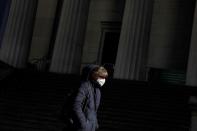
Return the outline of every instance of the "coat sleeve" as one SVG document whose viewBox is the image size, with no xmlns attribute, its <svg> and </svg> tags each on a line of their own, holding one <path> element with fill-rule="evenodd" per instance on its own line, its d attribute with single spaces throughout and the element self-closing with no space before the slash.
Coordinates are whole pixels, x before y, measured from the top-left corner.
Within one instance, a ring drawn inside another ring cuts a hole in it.
<svg viewBox="0 0 197 131">
<path fill-rule="evenodd" d="M 84 86 L 85 85 L 81 86 L 78 90 L 77 94 L 74 100 L 73 109 L 74 112 L 77 120 L 82 128 L 84 128 L 86 125 L 86 118 L 84 113 L 82 109 L 83 103 L 86 98 L 87 91 L 85 90 Z"/>
</svg>

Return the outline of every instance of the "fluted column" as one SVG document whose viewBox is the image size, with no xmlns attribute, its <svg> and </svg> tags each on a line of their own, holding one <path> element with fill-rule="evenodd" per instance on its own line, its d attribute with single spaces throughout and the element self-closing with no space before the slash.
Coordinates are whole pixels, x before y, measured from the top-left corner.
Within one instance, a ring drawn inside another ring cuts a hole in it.
<svg viewBox="0 0 197 131">
<path fill-rule="evenodd" d="M 152 9 L 153 1 L 151 0 L 126 0 L 125 8 L 124 13 L 120 38 L 117 56 L 115 68 L 114 77 L 120 79 L 141 80 L 147 79 L 146 78 L 146 64 L 148 45 L 149 32 L 151 20 Z"/>
<path fill-rule="evenodd" d="M 50 71 L 55 72 L 67 73 L 71 74 L 75 74 L 79 72 L 81 61 L 81 53 L 84 40 L 84 36 L 85 32 L 87 18 L 88 14 L 89 4 L 89 0 L 64 0 L 61 15 L 60 21 L 57 34 L 53 53 L 51 67 L 50 66 Z"/>
<path fill-rule="evenodd" d="M 192 32 L 191 41 L 189 53 L 188 63 L 187 68 L 186 83 L 188 85 L 193 86 L 197 86 L 197 1 L 196 4 L 194 15 L 193 24 Z"/>
<path fill-rule="evenodd" d="M 31 40 L 31 37 L 33 25 L 34 15 L 37 3 L 37 0 L 12 0 L 10 11 L 6 28 L 2 43 L 2 46 L 0 50 L 0 59 L 5 62 L 15 67 L 19 67 L 20 68 L 25 66 L 27 60 L 29 48 Z"/>
<path fill-rule="evenodd" d="M 191 37 L 191 41 L 189 53 L 188 63 L 187 68 L 186 81 L 186 85 L 193 86 L 197 86 L 197 36 L 196 38 L 197 34 L 197 2 L 196 2 L 194 14 L 193 23 L 192 33 Z M 191 106 L 191 122 L 190 131 L 196 131 L 197 129 L 197 97 L 195 96 L 191 96 L 189 101 Z"/>
</svg>

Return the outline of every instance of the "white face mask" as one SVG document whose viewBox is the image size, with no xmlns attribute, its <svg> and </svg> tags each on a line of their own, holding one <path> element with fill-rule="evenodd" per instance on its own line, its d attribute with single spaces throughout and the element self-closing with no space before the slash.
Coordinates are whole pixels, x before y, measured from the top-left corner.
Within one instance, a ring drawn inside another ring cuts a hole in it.
<svg viewBox="0 0 197 131">
<path fill-rule="evenodd" d="M 101 87 L 102 86 L 105 84 L 105 79 L 98 78 L 97 81 Z"/>
</svg>

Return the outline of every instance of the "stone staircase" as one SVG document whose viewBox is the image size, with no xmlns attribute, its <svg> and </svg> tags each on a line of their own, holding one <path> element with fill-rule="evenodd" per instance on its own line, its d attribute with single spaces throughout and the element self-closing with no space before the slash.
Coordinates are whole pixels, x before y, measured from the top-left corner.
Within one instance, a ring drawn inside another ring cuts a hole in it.
<svg viewBox="0 0 197 131">
<path fill-rule="evenodd" d="M 103 98 L 101 106 L 100 119 L 103 126 L 103 130 L 106 129 L 116 131 L 120 130 L 129 131 L 189 131 L 190 123 L 190 111 L 188 101 L 189 92 L 185 92 L 184 93 L 185 89 L 167 85 L 163 86 L 149 85 L 146 83 L 141 82 L 117 81 L 114 80 L 111 89 L 106 89 L 103 93 Z"/>
<path fill-rule="evenodd" d="M 143 82 L 120 80 L 111 80 L 111 82 L 107 83 L 102 90 L 102 94 L 101 105 L 99 109 L 98 115 L 100 126 L 100 131 L 189 131 L 190 123 L 190 111 L 188 103 L 188 99 L 192 92 L 190 88 L 171 85 L 156 85 Z M 65 95 L 70 89 L 78 86 L 79 82 L 79 76 L 50 73 L 25 71 L 18 70 L 5 79 L 0 81 L 1 82 L 0 103 L 0 131 L 61 131 L 63 127 L 63 123 L 59 119 L 60 111 L 64 102 Z"/>
</svg>

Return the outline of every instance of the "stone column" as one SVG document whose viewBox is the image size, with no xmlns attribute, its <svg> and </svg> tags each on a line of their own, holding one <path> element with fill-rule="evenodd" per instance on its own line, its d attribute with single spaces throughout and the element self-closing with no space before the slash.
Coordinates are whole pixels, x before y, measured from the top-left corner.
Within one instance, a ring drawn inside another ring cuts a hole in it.
<svg viewBox="0 0 197 131">
<path fill-rule="evenodd" d="M 51 72 L 57 72 L 64 73 L 75 74 L 79 73 L 81 61 L 81 54 L 84 41 L 84 36 L 86 27 L 86 23 L 88 14 L 89 6 L 89 0 L 64 0 L 61 15 L 58 29 L 52 58 L 50 69 Z"/>
<path fill-rule="evenodd" d="M 120 79 L 141 80 L 145 80 L 146 78 L 146 64 L 147 54 L 149 39 L 149 32 L 151 23 L 151 19 L 153 2 L 152 0 L 126 0 L 125 8 L 124 13 L 120 38 L 117 56 L 115 68 L 114 77 Z"/>
<path fill-rule="evenodd" d="M 197 86 L 197 36 L 196 38 L 197 34 L 197 1 L 196 3 L 195 10 L 194 14 L 193 25 L 192 31 L 191 42 L 189 54 L 187 70 L 186 81 L 186 85 L 193 86 Z M 191 124 L 190 131 L 196 131 L 197 129 L 197 97 L 195 96 L 191 96 L 190 99 L 191 115 Z"/>
<path fill-rule="evenodd" d="M 191 41 L 189 53 L 188 63 L 187 68 L 186 83 L 188 85 L 193 86 L 197 86 L 197 1 L 196 4 L 194 15 L 193 24 L 192 32 Z"/>
<path fill-rule="evenodd" d="M 37 0 L 12 0 L 10 11 L 6 27 L 4 36 L 2 41 L 2 45 L 0 51 L 0 60 L 1 60 L 15 67 L 16 67 L 20 68 L 25 67 L 27 61 L 30 43 L 31 43 L 31 38 L 34 20 L 35 13 L 37 5 Z"/>
</svg>

